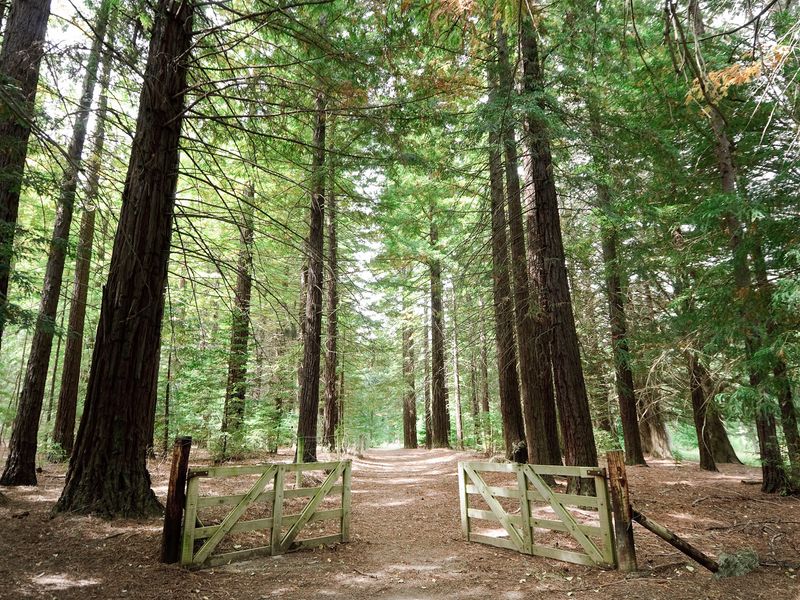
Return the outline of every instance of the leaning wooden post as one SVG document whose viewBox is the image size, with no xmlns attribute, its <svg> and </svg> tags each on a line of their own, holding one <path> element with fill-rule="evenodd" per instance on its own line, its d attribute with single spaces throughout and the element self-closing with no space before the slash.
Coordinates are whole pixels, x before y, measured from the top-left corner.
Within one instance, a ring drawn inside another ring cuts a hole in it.
<svg viewBox="0 0 800 600">
<path fill-rule="evenodd" d="M 181 532 L 189 458 L 192 441 L 190 436 L 175 438 L 172 461 L 162 535 L 161 554 L 161 562 L 168 564 L 178 562 L 180 553 L 181 541 Z"/>
<path fill-rule="evenodd" d="M 615 534 L 617 561 L 619 569 L 625 572 L 632 572 L 637 570 L 637 566 L 633 532 L 633 520 L 623 451 L 618 450 L 607 452 L 606 458 Z"/>
</svg>

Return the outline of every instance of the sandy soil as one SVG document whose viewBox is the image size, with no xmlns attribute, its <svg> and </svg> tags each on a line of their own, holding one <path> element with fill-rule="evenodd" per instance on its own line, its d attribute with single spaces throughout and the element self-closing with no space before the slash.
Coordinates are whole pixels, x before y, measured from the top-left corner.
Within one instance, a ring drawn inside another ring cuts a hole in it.
<svg viewBox="0 0 800 600">
<path fill-rule="evenodd" d="M 800 500 L 761 494 L 757 486 L 741 484 L 743 478 L 759 478 L 758 469 L 725 465 L 721 474 L 704 473 L 693 463 L 652 462 L 650 467 L 628 470 L 635 506 L 670 527 L 712 555 L 748 547 L 757 551 L 762 561 L 771 564 L 742 577 L 718 579 L 637 526 L 636 539 L 641 572 L 631 575 L 567 564 L 464 541 L 461 536 L 458 509 L 456 462 L 475 456 L 453 451 L 371 451 L 353 461 L 353 497 L 352 543 L 331 548 L 299 551 L 279 557 L 268 557 L 195 572 L 158 564 L 161 521 L 107 521 L 89 517 L 49 515 L 64 482 L 63 466 L 47 466 L 37 488 L 1 488 L 11 501 L 0 509 L 0 598 L 257 599 L 278 598 L 403 599 L 488 598 L 509 599 L 537 598 L 746 599 L 762 598 L 800 600 Z M 156 492 L 164 498 L 169 464 L 154 462 L 150 467 Z"/>
</svg>

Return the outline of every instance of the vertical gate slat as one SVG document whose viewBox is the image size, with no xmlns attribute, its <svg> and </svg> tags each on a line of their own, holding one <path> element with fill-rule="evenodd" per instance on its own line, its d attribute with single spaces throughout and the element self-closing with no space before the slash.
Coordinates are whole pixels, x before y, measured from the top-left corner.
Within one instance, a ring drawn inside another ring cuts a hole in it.
<svg viewBox="0 0 800 600">
<path fill-rule="evenodd" d="M 351 490 L 352 464 L 349 460 L 345 462 L 345 467 L 342 479 L 342 499 L 341 536 L 341 541 L 344 543 L 349 542 L 350 536 L 351 500 Z"/>
<path fill-rule="evenodd" d="M 275 477 L 274 489 L 273 512 L 273 522 L 271 532 L 271 551 L 272 555 L 277 555 L 281 553 L 280 541 L 281 541 L 284 494 L 285 480 L 285 469 L 282 465 L 278 465 Z"/>
<path fill-rule="evenodd" d="M 602 551 L 605 564 L 616 567 L 617 566 L 615 545 L 612 530 L 611 509 L 609 497 L 608 484 L 603 469 L 603 474 L 595 477 L 595 486 L 598 503 L 598 510 L 600 525 L 602 531 L 603 547 Z"/>
<path fill-rule="evenodd" d="M 520 492 L 520 505 L 522 520 L 522 531 L 523 535 L 524 553 L 533 554 L 533 530 L 531 524 L 531 517 L 530 502 L 527 491 L 528 491 L 527 478 L 524 471 L 520 468 L 517 472 L 517 479 Z"/>
<path fill-rule="evenodd" d="M 181 565 L 188 565 L 192 564 L 194 555 L 194 535 L 195 523 L 197 515 L 197 504 L 199 493 L 200 477 L 192 477 L 188 480 L 186 499 L 186 507 L 184 513 L 183 529 L 180 561 Z"/>
<path fill-rule="evenodd" d="M 458 482 L 461 523 L 462 531 L 467 541 L 470 541 L 470 527 L 468 513 L 468 502 L 466 488 L 466 481 L 464 467 L 463 463 L 459 462 L 458 465 Z"/>
</svg>

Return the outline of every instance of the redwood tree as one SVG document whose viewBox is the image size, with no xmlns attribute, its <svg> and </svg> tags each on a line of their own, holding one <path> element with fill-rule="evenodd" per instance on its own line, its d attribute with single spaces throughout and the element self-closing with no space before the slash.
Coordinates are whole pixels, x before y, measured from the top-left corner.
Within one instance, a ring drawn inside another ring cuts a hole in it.
<svg viewBox="0 0 800 600">
<path fill-rule="evenodd" d="M 4 102 L 4 107 L 0 115 L 0 344 L 8 313 L 8 290 L 14 239 L 19 207 L 20 193 L 33 117 L 40 66 L 50 10 L 50 0 L 14 0 L 11 5 L 0 52 L 0 76 L 3 80 L 4 94 L 8 94 L 11 102 Z"/>
<path fill-rule="evenodd" d="M 434 254 L 429 261 L 430 283 L 430 294 L 431 358 L 431 380 L 432 388 L 430 412 L 431 416 L 431 445 L 435 448 L 449 448 L 449 416 L 447 408 L 444 340 L 443 325 L 443 293 L 441 260 L 436 256 L 438 240 L 438 226 L 433 205 L 430 212 L 430 239 L 431 249 Z"/>
<path fill-rule="evenodd" d="M 40 417 L 48 371 L 69 238 L 81 161 L 102 47 L 108 22 L 111 2 L 106 0 L 100 5 L 95 26 L 95 36 L 87 61 L 81 95 L 70 144 L 67 153 L 67 163 L 62 177 L 52 237 L 50 243 L 39 309 L 26 371 L 11 439 L 10 448 L 5 470 L 0 481 L 5 485 L 36 485 L 35 461 Z"/>
<path fill-rule="evenodd" d="M 152 441 L 148 436 L 153 387 L 158 372 L 157 353 L 153 350 L 159 347 L 179 162 L 179 142 L 185 102 L 188 55 L 191 43 L 194 1 L 160 0 L 156 8 L 152 36 L 139 104 L 139 112 L 122 199 L 122 208 L 112 254 L 108 280 L 104 288 L 85 405 L 63 492 L 55 510 L 133 517 L 160 513 L 160 506 L 151 488 L 146 463 L 147 450 Z"/>
<path fill-rule="evenodd" d="M 530 20 L 526 18 L 521 27 L 522 62 L 524 75 L 523 89 L 537 98 L 540 110 L 530 111 L 527 116 L 527 144 L 530 155 L 530 179 L 533 183 L 535 228 L 544 269 L 542 284 L 546 294 L 552 332 L 552 363 L 558 411 L 567 465 L 593 466 L 597 464 L 597 456 L 584 378 L 568 280 L 548 127 L 541 113 L 547 109 L 542 96 L 544 88 L 544 76 L 540 62 L 537 34 Z"/>
<path fill-rule="evenodd" d="M 311 171 L 312 182 L 309 233 L 306 246 L 308 265 L 305 284 L 306 295 L 305 300 L 303 351 L 299 393 L 299 411 L 297 435 L 298 448 L 302 448 L 302 462 L 313 462 L 317 461 L 317 426 L 319 402 L 321 351 L 324 224 L 326 105 L 325 95 L 318 91 L 316 99 L 315 119 L 312 148 L 313 152 Z"/>
</svg>

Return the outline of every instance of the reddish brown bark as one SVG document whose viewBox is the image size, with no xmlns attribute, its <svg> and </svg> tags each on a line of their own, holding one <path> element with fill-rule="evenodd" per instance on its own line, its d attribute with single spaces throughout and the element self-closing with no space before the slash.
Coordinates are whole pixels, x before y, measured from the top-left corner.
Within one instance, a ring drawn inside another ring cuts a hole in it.
<svg viewBox="0 0 800 600">
<path fill-rule="evenodd" d="M 158 371 L 157 353 L 153 350 L 159 348 L 178 170 L 180 132 L 185 103 L 187 65 L 192 35 L 193 2 L 171 2 L 163 0 L 158 4 L 139 106 L 139 113 L 123 195 L 121 214 L 113 249 L 108 279 L 104 291 L 84 410 L 63 491 L 56 507 L 57 511 L 135 517 L 160 513 L 160 506 L 152 490 L 146 464 L 147 447 L 153 442 L 148 436 L 154 385 Z"/>
</svg>

